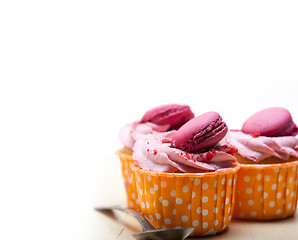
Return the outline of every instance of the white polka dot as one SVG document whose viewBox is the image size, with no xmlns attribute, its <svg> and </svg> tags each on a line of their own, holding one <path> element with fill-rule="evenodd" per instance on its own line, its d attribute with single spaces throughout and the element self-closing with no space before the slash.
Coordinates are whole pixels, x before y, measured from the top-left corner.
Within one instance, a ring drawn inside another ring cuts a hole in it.
<svg viewBox="0 0 298 240">
<path fill-rule="evenodd" d="M 281 214 L 281 209 L 277 209 L 279 210 L 276 210 L 276 214 L 278 215 Z"/>
<path fill-rule="evenodd" d="M 224 225 L 222 229 L 224 230 L 226 227 L 226 225 Z"/>
<path fill-rule="evenodd" d="M 149 208 L 150 207 L 149 202 L 146 202 L 146 207 Z"/>
<path fill-rule="evenodd" d="M 137 197 L 136 202 L 138 205 L 139 203 L 139 199 Z"/>
<path fill-rule="evenodd" d="M 183 202 L 181 198 L 177 198 L 176 201 L 177 204 L 182 204 L 182 202 Z"/>
<path fill-rule="evenodd" d="M 291 196 L 293 198 L 295 193 L 296 192 L 292 191 Z"/>
<path fill-rule="evenodd" d="M 221 196 L 224 197 L 225 195 L 225 191 L 222 191 L 222 192 Z"/>
<path fill-rule="evenodd" d="M 152 221 L 153 221 L 153 216 L 151 215 L 149 215 L 149 220 Z"/>
<path fill-rule="evenodd" d="M 253 217 L 256 217 L 257 215 L 258 214 L 254 211 L 253 211 L 249 214 Z"/>
<path fill-rule="evenodd" d="M 153 201 L 153 205 L 155 208 L 155 201 Z"/>
<path fill-rule="evenodd" d="M 221 182 L 223 183 L 221 184 L 225 184 L 225 178 L 223 178 Z"/>
<path fill-rule="evenodd" d="M 296 167 L 295 165 L 292 169 L 292 171 L 294 171 L 295 173 L 296 169 Z"/>
<path fill-rule="evenodd" d="M 218 214 L 216 213 L 218 213 L 218 208 L 216 206 L 214 209 L 214 213 Z"/>
<path fill-rule="evenodd" d="M 203 229 L 207 228 L 208 227 L 208 223 L 206 222 L 204 222 L 203 225 Z"/>
<path fill-rule="evenodd" d="M 167 218 L 166 217 L 165 222 L 167 225 L 171 224 L 171 219 Z"/>
<path fill-rule="evenodd" d="M 206 196 L 205 195 L 202 199 L 203 204 L 204 203 L 208 202 L 208 197 Z"/>
<path fill-rule="evenodd" d="M 270 207 L 274 207 L 275 206 L 275 202 L 274 201 L 270 201 L 269 204 Z"/>
<path fill-rule="evenodd" d="M 293 177 L 290 177 L 289 182 L 290 183 L 294 182 L 293 181 Z"/>
<path fill-rule="evenodd" d="M 183 215 L 181 219 L 183 222 L 187 222 L 188 220 L 188 216 L 184 215 L 184 217 Z"/>
<path fill-rule="evenodd" d="M 268 181 L 266 182 L 270 181 L 270 176 L 268 175 L 265 176 L 265 181 Z"/>
<path fill-rule="evenodd" d="M 279 174 L 278 181 L 281 182 L 283 177 L 280 175 Z"/>
<path fill-rule="evenodd" d="M 147 175 L 147 180 L 150 181 L 151 181 L 151 176 L 149 175 Z"/>
<path fill-rule="evenodd" d="M 140 188 L 139 193 L 142 197 L 143 193 L 142 188 L 141 190 Z"/>
<path fill-rule="evenodd" d="M 208 215 L 208 210 L 206 209 L 205 208 L 202 212 L 203 217 L 204 216 Z"/>
<path fill-rule="evenodd" d="M 195 185 L 199 185 L 201 181 L 200 179 L 195 179 L 194 184 Z"/>
<path fill-rule="evenodd" d="M 188 186 L 184 186 L 182 189 L 183 192 L 185 193 L 189 191 L 189 187 Z"/>
<path fill-rule="evenodd" d="M 228 208 L 228 213 L 230 213 L 231 209 L 231 207 Z"/>
<path fill-rule="evenodd" d="M 158 221 L 159 220 L 161 219 L 161 215 L 158 213 L 156 213 L 156 217 Z"/>
<path fill-rule="evenodd" d="M 283 198 L 283 204 L 287 203 L 286 202 L 285 198 L 284 200 Z"/>
<path fill-rule="evenodd" d="M 162 202 L 163 206 L 168 206 L 168 204 L 169 204 L 167 200 L 163 200 Z"/>
<path fill-rule="evenodd" d="M 261 203 L 263 203 L 263 197 L 261 197 L 260 200 Z"/>
<path fill-rule="evenodd" d="M 217 200 L 217 194 L 214 195 L 214 200 Z"/>
<path fill-rule="evenodd" d="M 188 209 L 191 210 L 191 204 L 188 204 Z"/>
<path fill-rule="evenodd" d="M 172 197 L 175 197 L 176 195 L 176 190 L 172 190 L 170 194 L 171 194 Z"/>
<path fill-rule="evenodd" d="M 249 176 L 245 176 L 244 179 L 245 182 L 249 182 L 250 181 L 250 177 Z"/>
<path fill-rule="evenodd" d="M 261 178 L 261 174 L 257 174 L 256 177 L 257 180 L 260 180 Z"/>
<path fill-rule="evenodd" d="M 214 226 L 217 226 L 219 222 L 218 220 L 214 220 Z"/>
<path fill-rule="evenodd" d="M 288 195 L 290 191 L 289 189 L 286 189 L 286 195 Z"/>
<path fill-rule="evenodd" d="M 193 221 L 192 225 L 196 227 L 197 226 L 199 225 L 199 221 L 198 220 L 194 220 L 196 221 Z"/>
<path fill-rule="evenodd" d="M 135 199 L 135 193 L 132 193 L 131 195 L 132 199 Z"/>
<path fill-rule="evenodd" d="M 253 206 L 254 205 L 254 201 L 253 200 L 249 200 L 248 203 L 249 206 Z"/>
<path fill-rule="evenodd" d="M 195 198 L 196 194 L 195 192 L 192 192 L 192 198 Z"/>
<path fill-rule="evenodd" d="M 165 188 L 166 186 L 167 188 L 167 183 L 165 181 L 161 181 L 161 187 Z"/>
<path fill-rule="evenodd" d="M 206 183 L 205 182 L 202 186 L 202 187 L 204 190 L 208 189 L 208 184 Z"/>
<path fill-rule="evenodd" d="M 133 202 L 129 202 L 130 207 L 133 207 Z"/>
<path fill-rule="evenodd" d="M 274 171 L 276 173 L 280 172 L 279 171 L 279 168 L 275 168 Z"/>
<path fill-rule="evenodd" d="M 290 209 L 291 209 L 292 205 L 293 204 L 289 203 L 287 208 Z"/>
<path fill-rule="evenodd" d="M 153 194 L 154 194 L 154 188 L 150 188 L 150 193 Z"/>
<path fill-rule="evenodd" d="M 230 203 L 229 202 L 229 198 L 226 198 L 225 203 L 226 204 Z"/>
<path fill-rule="evenodd" d="M 194 180 L 194 177 L 190 177 L 189 180 L 192 181 Z"/>
<path fill-rule="evenodd" d="M 176 209 L 173 209 L 172 213 L 174 214 L 172 215 L 176 215 Z"/>
<path fill-rule="evenodd" d="M 232 183 L 232 179 L 229 179 L 228 184 L 229 185 L 233 184 Z"/>
<path fill-rule="evenodd" d="M 156 184 L 154 184 L 154 190 L 157 191 L 159 190 L 159 186 Z"/>
<path fill-rule="evenodd" d="M 271 188 L 272 190 L 276 190 L 277 188 L 277 184 L 272 184 Z"/>
<path fill-rule="evenodd" d="M 145 203 L 143 201 L 141 204 L 142 208 L 145 208 Z"/>
<path fill-rule="evenodd" d="M 162 202 L 162 197 L 160 196 L 159 198 L 159 202 Z"/>
<path fill-rule="evenodd" d="M 268 193 L 266 192 L 264 192 L 264 199 L 268 198 Z"/>
<path fill-rule="evenodd" d="M 286 182 L 283 183 L 283 188 L 287 187 L 286 186 Z"/>
<path fill-rule="evenodd" d="M 198 207 L 197 209 L 197 213 L 200 214 L 201 212 L 201 207 Z"/>
<path fill-rule="evenodd" d="M 216 180 L 214 183 L 214 187 L 217 187 L 218 182 Z"/>
<path fill-rule="evenodd" d="M 260 184 L 257 188 L 257 190 L 261 192 L 262 190 L 263 192 L 263 186 L 261 185 Z"/>
<path fill-rule="evenodd" d="M 252 192 L 252 188 L 246 188 L 246 192 L 247 194 L 251 194 Z"/>
<path fill-rule="evenodd" d="M 277 198 L 280 199 L 282 195 L 282 193 L 280 192 L 277 193 Z"/>
</svg>

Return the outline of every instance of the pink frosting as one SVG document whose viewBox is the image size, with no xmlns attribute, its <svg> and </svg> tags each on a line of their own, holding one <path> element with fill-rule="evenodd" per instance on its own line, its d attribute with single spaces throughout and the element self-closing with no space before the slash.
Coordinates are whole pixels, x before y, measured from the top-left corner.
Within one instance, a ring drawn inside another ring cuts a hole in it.
<svg viewBox="0 0 298 240">
<path fill-rule="evenodd" d="M 238 153 L 243 157 L 252 160 L 256 162 L 260 162 L 262 160 L 273 156 L 286 161 L 292 156 L 298 158 L 298 154 L 297 150 L 298 144 L 298 138 L 292 136 L 270 137 L 260 136 L 256 137 L 246 134 L 241 131 L 229 131 L 226 137 L 227 142 L 237 147 L 238 149 Z"/>
<path fill-rule="evenodd" d="M 136 141 L 133 150 L 133 158 L 143 170 L 158 172 L 174 172 L 178 171 L 191 173 L 198 172 L 222 171 L 233 167 L 233 163 L 237 159 L 229 153 L 235 151 L 234 147 L 222 141 L 215 145 L 213 149 L 207 152 L 201 153 L 189 153 L 176 148 L 171 147 L 172 138 L 176 131 L 171 131 L 157 134 L 141 135 Z"/>
<path fill-rule="evenodd" d="M 169 124 L 162 125 L 158 125 L 151 122 L 141 123 L 139 122 L 141 121 L 136 121 L 132 123 L 130 123 L 121 128 L 119 132 L 119 137 L 122 144 L 127 147 L 131 149 L 133 149 L 133 147 L 137 138 L 141 136 L 146 134 L 150 134 L 160 132 L 164 132 L 168 130 L 170 126 Z"/>
</svg>

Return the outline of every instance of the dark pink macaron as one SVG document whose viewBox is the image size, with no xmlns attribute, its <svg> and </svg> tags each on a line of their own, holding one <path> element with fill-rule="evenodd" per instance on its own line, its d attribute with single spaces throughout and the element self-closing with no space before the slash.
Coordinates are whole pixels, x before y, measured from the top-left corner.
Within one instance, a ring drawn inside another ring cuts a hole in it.
<svg viewBox="0 0 298 240">
<path fill-rule="evenodd" d="M 207 112 L 189 121 L 180 128 L 175 134 L 172 139 L 172 146 L 188 152 L 201 152 L 206 150 L 210 148 L 216 144 L 223 139 L 226 134 L 228 130 L 228 128 L 224 121 L 223 123 L 221 116 L 218 113 L 214 112 Z"/>
<path fill-rule="evenodd" d="M 168 130 L 177 129 L 194 117 L 194 115 L 189 106 L 185 105 L 171 104 L 169 105 L 165 105 L 156 107 L 146 112 L 142 119 L 141 118 L 141 123 L 150 122 L 154 123 L 159 125 L 170 124 L 170 129 Z"/>
<path fill-rule="evenodd" d="M 290 113 L 287 109 L 279 107 L 271 107 L 273 108 L 268 108 L 260 111 L 256 113 L 246 120 L 247 121 L 243 124 L 242 131 L 248 134 L 265 136 L 269 137 L 286 136 L 294 136 L 298 134 L 298 129 L 296 125 L 293 121 Z"/>
</svg>

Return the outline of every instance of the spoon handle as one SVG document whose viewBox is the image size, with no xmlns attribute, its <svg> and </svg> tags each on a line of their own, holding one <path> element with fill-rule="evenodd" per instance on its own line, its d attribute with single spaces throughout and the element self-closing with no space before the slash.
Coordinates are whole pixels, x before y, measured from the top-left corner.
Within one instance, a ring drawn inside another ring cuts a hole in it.
<svg viewBox="0 0 298 240">
<path fill-rule="evenodd" d="M 156 230 L 156 228 L 152 226 L 150 222 L 144 217 L 143 216 L 143 215 L 136 211 L 131 209 L 125 208 L 121 206 L 119 206 L 115 205 L 117 206 L 101 207 L 97 207 L 94 209 L 101 212 L 105 211 L 118 210 L 126 213 L 136 218 L 139 223 L 141 224 L 142 230 L 143 231 Z"/>
</svg>

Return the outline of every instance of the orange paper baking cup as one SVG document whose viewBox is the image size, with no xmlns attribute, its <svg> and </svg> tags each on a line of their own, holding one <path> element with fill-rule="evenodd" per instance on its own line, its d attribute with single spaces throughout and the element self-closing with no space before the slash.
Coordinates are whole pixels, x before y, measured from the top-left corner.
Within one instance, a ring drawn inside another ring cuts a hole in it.
<svg viewBox="0 0 298 240">
<path fill-rule="evenodd" d="M 298 160 L 292 162 L 272 164 L 241 164 L 241 167 L 237 174 L 237 186 L 235 206 L 233 218 L 257 220 L 267 220 L 284 218 L 292 215 L 295 213 L 297 204 L 298 178 L 298 169 L 297 171 Z"/>
<path fill-rule="evenodd" d="M 140 209 L 139 202 L 136 185 L 135 176 L 130 167 L 134 162 L 132 158 L 132 154 L 127 153 L 121 149 L 115 153 L 119 156 L 121 164 L 122 175 L 127 197 L 127 205 L 129 208 L 136 209 L 134 210 Z"/>
<path fill-rule="evenodd" d="M 142 214 L 150 221 L 152 225 L 158 229 L 164 228 L 185 227 L 194 227 L 193 236 L 213 235 L 224 230 L 230 222 L 234 203 L 234 196 L 237 172 L 240 164 L 236 163 L 234 167 L 225 171 L 219 172 L 197 173 L 160 173 L 141 170 L 136 163 L 131 167 L 135 174 L 140 205 Z"/>
</svg>

